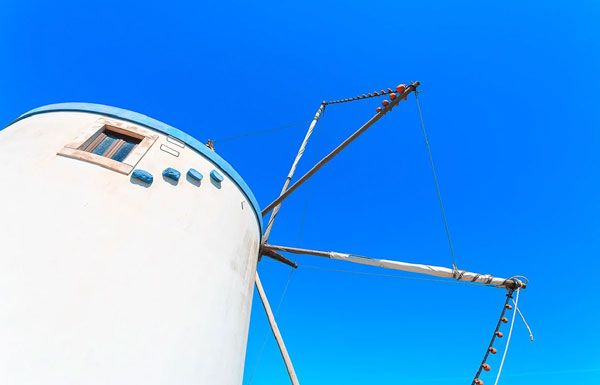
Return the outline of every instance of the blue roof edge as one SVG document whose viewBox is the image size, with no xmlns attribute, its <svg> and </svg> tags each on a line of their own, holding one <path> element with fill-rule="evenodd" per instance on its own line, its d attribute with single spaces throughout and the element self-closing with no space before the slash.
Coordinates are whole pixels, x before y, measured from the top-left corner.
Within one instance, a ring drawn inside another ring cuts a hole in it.
<svg viewBox="0 0 600 385">
<path fill-rule="evenodd" d="M 11 125 L 25 118 L 38 114 L 50 112 L 83 112 L 94 113 L 128 121 L 145 126 L 149 128 L 174 137 L 182 141 L 205 157 L 231 177 L 251 203 L 255 212 L 262 236 L 263 228 L 263 223 L 260 207 L 251 189 L 234 168 L 224 159 L 201 142 L 190 135 L 176 128 L 155 119 L 139 113 L 115 107 L 100 104 L 73 102 L 71 103 L 60 103 L 47 105 L 33 109 L 23 114 L 8 125 Z"/>
</svg>

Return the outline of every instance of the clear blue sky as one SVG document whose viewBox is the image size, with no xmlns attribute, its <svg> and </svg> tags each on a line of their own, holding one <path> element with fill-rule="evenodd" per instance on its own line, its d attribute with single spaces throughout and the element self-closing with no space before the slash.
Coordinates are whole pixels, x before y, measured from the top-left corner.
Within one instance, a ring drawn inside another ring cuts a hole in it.
<svg viewBox="0 0 600 385">
<path fill-rule="evenodd" d="M 421 97 L 460 267 L 501 275 L 524 274 L 532 281 L 521 297 L 522 308 L 537 337 L 532 345 L 522 324 L 517 322 L 502 384 L 536 384 L 595 383 L 600 375 L 599 280 L 594 275 L 600 269 L 599 130 L 600 7 L 594 2 L 413 2 L 245 2 L 137 2 L 47 2 L 4 0 L 0 17 L 0 121 L 4 124 L 29 109 L 53 102 L 86 101 L 128 108 L 162 120 L 202 139 L 215 138 L 218 152 L 236 168 L 253 189 L 261 205 L 266 205 L 278 192 L 308 121 L 322 100 L 351 96 L 418 79 L 423 83 Z M 343 272 L 384 273 L 388 272 L 302 256 L 279 312 L 279 322 L 303 384 L 468 384 L 481 359 L 504 299 L 502 290 L 414 280 Z M 446 265 L 451 264 L 412 97 L 324 169 L 284 205 L 270 240 L 277 243 Z M 286 384 L 286 373 L 255 296 L 244 384 Z M 374 100 L 328 108 L 298 171 L 304 171 L 372 114 L 378 102 Z M 288 268 L 267 260 L 259 265 L 266 288 L 276 306 L 288 279 Z M 499 356 L 490 362 L 497 369 Z"/>
</svg>

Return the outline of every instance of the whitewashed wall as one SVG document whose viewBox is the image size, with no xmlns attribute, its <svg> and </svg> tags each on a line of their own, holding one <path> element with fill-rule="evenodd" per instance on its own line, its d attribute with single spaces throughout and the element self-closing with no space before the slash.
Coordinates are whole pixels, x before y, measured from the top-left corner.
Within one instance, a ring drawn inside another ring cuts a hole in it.
<svg viewBox="0 0 600 385">
<path fill-rule="evenodd" d="M 254 210 L 240 189 L 226 174 L 220 189 L 211 184 L 209 174 L 216 166 L 190 148 L 178 148 L 168 143 L 163 133 L 136 167 L 153 173 L 154 183 L 148 188 L 131 183 L 130 177 L 90 163 L 55 155 L 60 149 L 96 122 L 101 115 L 78 112 L 50 112 L 25 118 L 0 132 L 0 333 L 0 385 L 241 385 L 260 233 Z M 163 180 L 161 173 L 167 167 L 177 168 L 183 175 L 176 187 Z M 204 173 L 200 188 L 188 182 L 185 175 L 190 166 Z M 182 152 L 178 158 L 160 150 L 160 144 L 166 144 Z"/>
</svg>

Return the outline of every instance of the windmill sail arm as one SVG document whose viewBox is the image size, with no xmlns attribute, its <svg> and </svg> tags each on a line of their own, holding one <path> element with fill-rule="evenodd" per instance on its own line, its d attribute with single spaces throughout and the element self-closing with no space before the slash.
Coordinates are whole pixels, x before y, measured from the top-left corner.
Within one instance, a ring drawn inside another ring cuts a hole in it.
<svg viewBox="0 0 600 385">
<path fill-rule="evenodd" d="M 450 268 L 432 265 L 410 263 L 383 259 L 376 259 L 334 252 L 329 252 L 329 258 L 389 269 L 428 275 L 444 278 L 452 278 L 463 281 L 473 282 L 502 287 L 524 287 L 525 284 L 519 280 L 511 278 L 503 278 L 497 277 L 487 274 L 481 274 L 464 270 Z"/>
<path fill-rule="evenodd" d="M 291 253 L 317 256 L 371 266 L 395 270 L 409 272 L 444 278 L 449 278 L 457 280 L 513 289 L 526 287 L 526 282 L 516 278 L 505 278 L 497 277 L 487 274 L 481 274 L 464 270 L 450 268 L 432 265 L 410 263 L 391 260 L 372 258 L 337 252 L 329 252 L 281 246 L 270 245 L 266 245 L 262 247 Z"/>
<path fill-rule="evenodd" d="M 299 381 L 292 362 L 284 342 L 271 307 L 259 277 L 258 272 L 256 272 L 255 279 L 255 283 L 260 299 L 262 303 L 273 334 L 278 346 L 286 367 L 292 385 L 300 385 Z"/>
</svg>

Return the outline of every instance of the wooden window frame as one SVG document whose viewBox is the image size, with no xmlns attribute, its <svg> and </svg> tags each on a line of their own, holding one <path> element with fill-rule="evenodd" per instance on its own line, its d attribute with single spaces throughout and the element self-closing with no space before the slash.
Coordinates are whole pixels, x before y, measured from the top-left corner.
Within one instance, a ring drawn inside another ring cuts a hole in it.
<svg viewBox="0 0 600 385">
<path fill-rule="evenodd" d="M 137 164 L 159 137 L 150 131 L 136 126 L 117 121 L 101 118 L 70 143 L 64 146 L 57 154 L 63 156 L 84 161 L 95 164 L 114 171 L 127 175 L 131 173 Z M 141 140 L 122 161 L 117 161 L 105 156 L 99 155 L 83 150 L 85 148 L 89 147 L 99 136 L 105 130 L 111 131 Z"/>
</svg>

